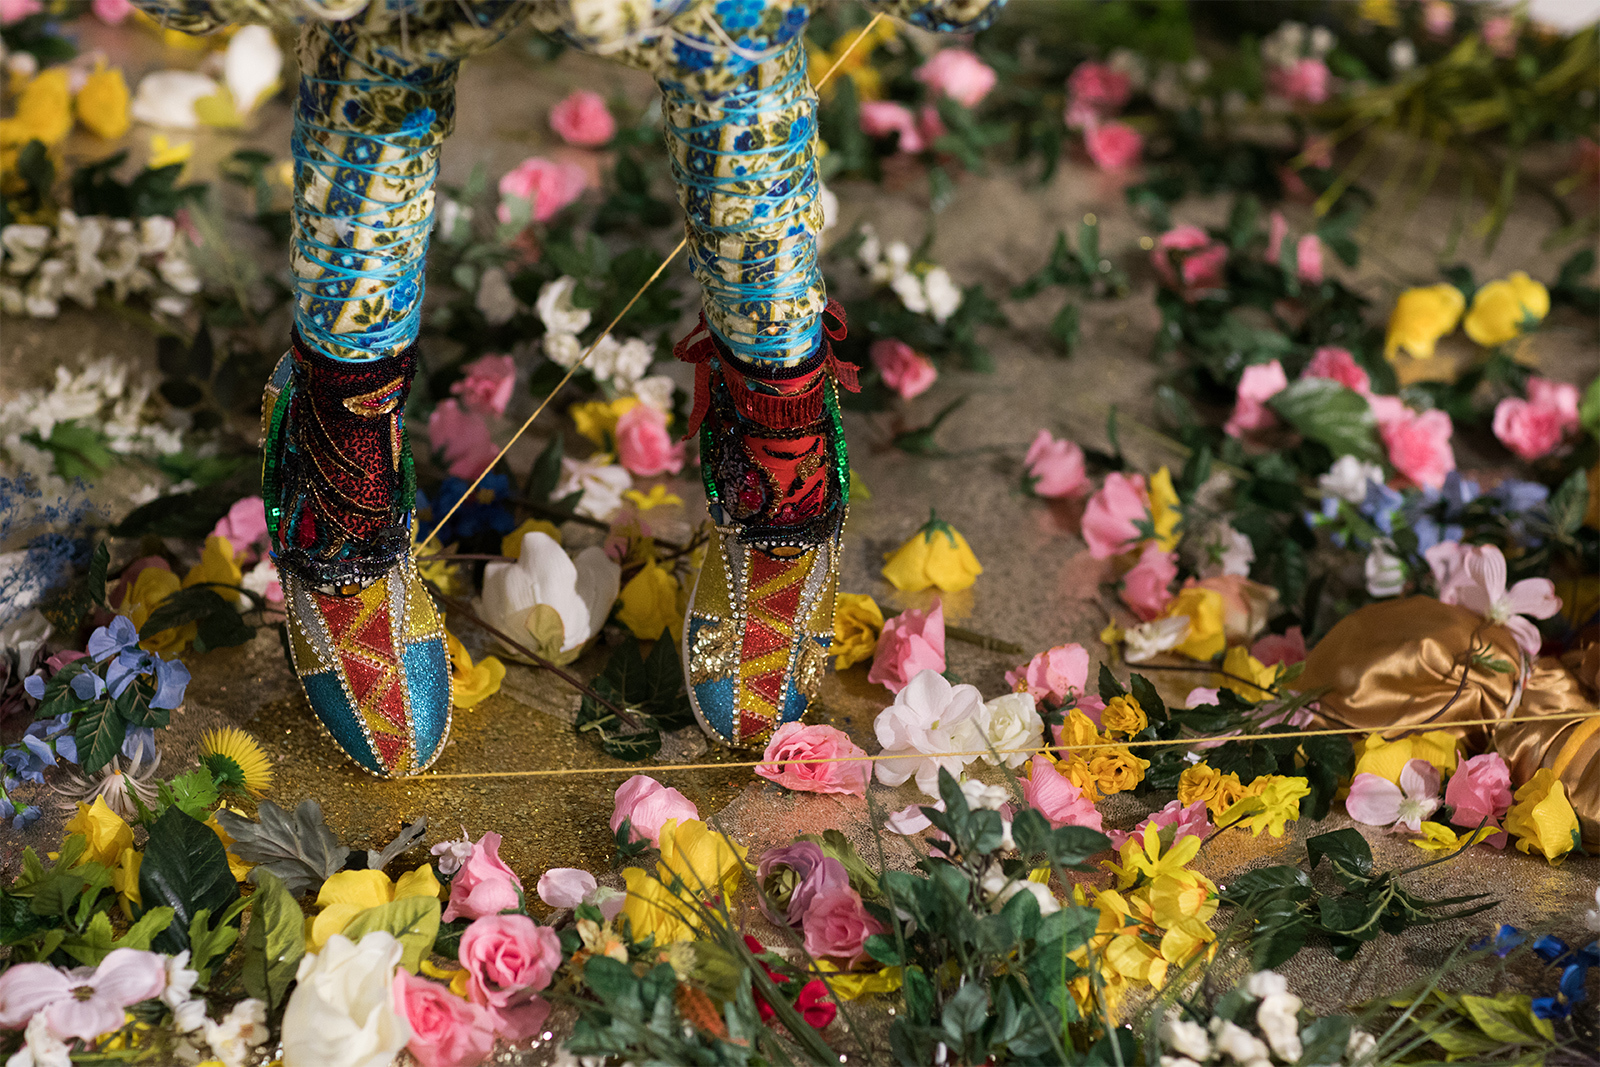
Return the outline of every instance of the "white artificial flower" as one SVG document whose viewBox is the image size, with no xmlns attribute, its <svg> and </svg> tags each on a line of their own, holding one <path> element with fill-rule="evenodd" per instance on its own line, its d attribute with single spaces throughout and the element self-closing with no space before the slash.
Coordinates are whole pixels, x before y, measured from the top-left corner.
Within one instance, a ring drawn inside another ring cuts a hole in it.
<svg viewBox="0 0 1600 1067">
<path fill-rule="evenodd" d="M 442 240 L 452 242 L 459 227 L 470 227 L 473 216 L 473 209 L 447 196 L 438 198 L 437 230 Z"/>
<path fill-rule="evenodd" d="M 430 849 L 430 853 L 438 858 L 440 871 L 447 876 L 453 875 L 470 857 L 474 848 L 473 842 L 463 826 L 463 838 L 444 841 L 436 844 Z"/>
<path fill-rule="evenodd" d="M 1301 999 L 1292 993 L 1283 992 L 1270 994 L 1263 999 L 1258 1007 L 1256 1018 L 1257 1024 L 1275 1054 L 1286 1062 L 1297 1062 L 1304 1051 L 1299 1034 L 1298 1014 L 1303 1006 Z"/>
<path fill-rule="evenodd" d="M 1270 996 L 1288 993 L 1288 984 L 1286 978 L 1271 970 L 1263 970 L 1251 974 L 1246 980 L 1245 989 L 1249 995 L 1259 1000 Z"/>
<path fill-rule="evenodd" d="M 1391 43 L 1388 50 L 1388 59 L 1392 71 L 1397 74 L 1403 74 L 1413 69 L 1417 61 L 1417 52 L 1414 43 L 1406 38 L 1400 38 Z"/>
<path fill-rule="evenodd" d="M 244 116 L 253 111 L 269 93 L 276 90 L 280 84 L 284 58 L 271 30 L 261 25 L 248 25 L 239 28 L 230 39 L 223 58 L 223 79 L 230 92 L 237 115 Z"/>
<path fill-rule="evenodd" d="M 8 74 L 20 81 L 24 81 L 36 75 L 39 68 L 37 57 L 28 52 L 18 51 L 5 56 L 5 69 Z"/>
<path fill-rule="evenodd" d="M 589 371 L 598 382 L 609 382 L 616 372 L 617 360 L 621 350 L 621 343 L 611 335 L 607 334 L 598 339 L 584 364 L 585 369 Z"/>
<path fill-rule="evenodd" d="M 266 1004 L 259 999 L 248 998 L 234 1004 L 231 1010 L 220 1022 L 205 1022 L 205 1040 L 216 1057 L 227 1067 L 243 1067 L 253 1049 L 265 1043 L 270 1038 L 270 1030 L 266 1023 Z"/>
<path fill-rule="evenodd" d="M 170 252 L 159 259 L 158 270 L 163 281 L 182 295 L 193 295 L 201 289 L 201 281 L 193 266 L 185 256 L 174 252 Z"/>
<path fill-rule="evenodd" d="M 6 1067 L 71 1067 L 69 1044 L 54 1036 L 45 1021 L 45 1015 L 42 1011 L 36 1013 L 28 1023 L 24 1035 L 25 1045 L 6 1061 Z"/>
<path fill-rule="evenodd" d="M 868 223 L 863 223 L 860 227 L 861 241 L 856 252 L 857 258 L 863 268 L 871 272 L 877 265 L 882 256 L 882 246 L 874 228 Z"/>
<path fill-rule="evenodd" d="M 1202 558 L 1199 569 L 1202 577 L 1235 576 L 1248 577 L 1255 555 L 1253 545 L 1248 537 L 1230 526 L 1226 520 L 1218 520 L 1207 531 L 1201 542 Z"/>
<path fill-rule="evenodd" d="M 1210 1058 L 1212 1050 L 1209 1037 L 1202 1024 L 1170 1015 L 1163 1024 L 1160 1036 L 1165 1046 L 1197 1061 L 1204 1061 Z"/>
<path fill-rule="evenodd" d="M 1228 1056 L 1240 1064 L 1249 1064 L 1259 1061 L 1270 1063 L 1271 1053 L 1267 1045 L 1248 1031 L 1230 1021 L 1215 1017 L 1210 1021 L 1210 1029 L 1214 1037 L 1217 1053 Z"/>
<path fill-rule="evenodd" d="M 619 592 L 621 568 L 597 545 L 581 551 L 575 562 L 551 536 L 537 531 L 523 535 L 520 558 L 514 563 L 499 561 L 487 563 L 483 578 L 483 590 L 478 609 L 490 624 L 558 664 L 572 661 L 604 623 Z"/>
<path fill-rule="evenodd" d="M 372 931 L 355 944 L 341 934 L 333 934 L 319 953 L 307 953 L 299 963 L 296 985 L 288 1001 L 282 1021 L 282 1062 L 285 1067 L 324 1067 L 333 1063 L 345 1067 L 388 1067 L 413 1036 L 406 1018 L 397 1012 L 391 990 L 394 973 L 404 951 L 400 942 L 387 931 Z"/>
<path fill-rule="evenodd" d="M 140 220 L 139 239 L 141 255 L 161 255 L 170 250 L 177 233 L 176 220 L 166 216 L 149 216 Z"/>
<path fill-rule="evenodd" d="M 983 748 L 983 700 L 976 687 L 965 684 L 954 685 L 933 670 L 922 670 L 900 691 L 894 702 L 876 717 L 874 728 L 885 758 L 876 763 L 877 780 L 888 786 L 897 786 L 914 776 L 918 787 L 929 796 L 938 796 L 938 774 L 941 767 L 957 777 L 976 756 L 958 755 Z"/>
<path fill-rule="evenodd" d="M 1337 38 L 1327 27 L 1319 25 L 1312 28 L 1309 39 L 1309 52 L 1318 59 L 1330 53 L 1337 44 Z"/>
<path fill-rule="evenodd" d="M 1587 911 L 1585 915 L 1585 921 L 1587 928 L 1593 931 L 1600 932 L 1600 886 L 1597 886 L 1594 896 L 1596 904 L 1596 908 Z"/>
<path fill-rule="evenodd" d="M 265 599 L 270 586 L 280 580 L 279 573 L 270 555 L 264 557 L 242 575 L 240 584 L 242 588 L 255 593 Z M 250 610 L 250 603 L 241 597 L 240 611 Z"/>
<path fill-rule="evenodd" d="M 1173 648 L 1184 641 L 1190 628 L 1189 618 L 1183 614 L 1152 621 L 1127 629 L 1124 634 L 1124 659 L 1130 663 L 1145 663 L 1157 655 Z"/>
<path fill-rule="evenodd" d="M 208 1023 L 206 1002 L 200 998 L 193 998 L 177 1004 L 173 1006 L 174 1026 L 179 1033 L 190 1033 L 201 1030 Z"/>
<path fill-rule="evenodd" d="M 1160 1067 L 1203 1067 L 1200 1063 L 1187 1057 L 1162 1055 L 1159 1061 Z"/>
<path fill-rule="evenodd" d="M 176 1009 L 178 1005 L 190 999 L 190 994 L 199 976 L 197 971 L 187 966 L 191 956 L 190 950 L 186 949 L 175 956 L 165 957 L 166 985 L 160 996 L 161 1001 L 170 1008 Z"/>
<path fill-rule="evenodd" d="M 1034 896 L 1038 903 L 1041 916 L 1047 916 L 1061 910 L 1061 905 L 1046 885 L 1023 878 L 1013 880 L 994 897 L 991 907 L 993 911 L 999 912 L 1009 900 L 1020 893 L 1026 892 Z"/>
<path fill-rule="evenodd" d="M 609 519 L 623 506 L 622 494 L 633 485 L 631 474 L 618 464 L 562 457 L 562 475 L 554 493 L 556 499 L 563 499 L 575 492 L 581 492 L 582 496 L 575 510 L 579 514 L 604 521 Z"/>
<path fill-rule="evenodd" d="M 1020 750 L 1039 747 L 1043 742 L 1044 723 L 1036 709 L 1034 697 L 1026 692 L 1016 692 L 1003 695 L 985 703 L 985 733 L 988 743 L 996 752 L 1007 753 L 998 757 L 991 753 L 981 757 L 989 764 L 1003 763 L 1013 769 L 1020 767 L 1031 758 L 1032 753 Z"/>
<path fill-rule="evenodd" d="M 0 252 L 4 257 L 6 273 L 17 275 L 29 274 L 38 264 L 54 235 L 48 226 L 33 224 L 13 224 L 0 229 Z"/>
<path fill-rule="evenodd" d="M 149 124 L 174 129 L 194 129 L 200 124 L 194 106 L 198 100 L 216 94 L 220 88 L 218 83 L 206 75 L 191 71 L 163 70 L 148 74 L 140 81 L 129 109 L 132 119 Z"/>
<path fill-rule="evenodd" d="M 932 267 L 923 278 L 923 285 L 929 312 L 937 323 L 944 324 L 959 308 L 963 300 L 963 294 L 943 267 Z"/>
<path fill-rule="evenodd" d="M 925 314 L 930 310 L 922 280 L 912 273 L 905 270 L 892 276 L 889 281 L 889 286 L 909 311 L 921 314 Z"/>
<path fill-rule="evenodd" d="M 930 819 L 921 811 L 921 807 L 930 806 L 943 811 L 943 801 L 935 805 L 922 805 L 914 803 L 890 815 L 884 823 L 884 829 L 903 836 L 911 836 L 929 828 L 931 824 Z"/>
<path fill-rule="evenodd" d="M 1370 1061 L 1377 1047 L 1377 1039 L 1369 1033 L 1359 1029 L 1353 1029 L 1348 1039 L 1344 1055 L 1349 1067 L 1365 1067 Z"/>
<path fill-rule="evenodd" d="M 491 326 L 498 326 L 509 322 L 517 312 L 518 302 L 511 288 L 505 271 L 499 267 L 490 267 L 483 272 L 474 301 L 476 307 Z"/>
<path fill-rule="evenodd" d="M 671 413 L 675 384 L 672 378 L 663 375 L 654 375 L 641 378 L 633 384 L 634 394 L 644 403 L 664 413 Z"/>
<path fill-rule="evenodd" d="M 987 810 L 1000 811 L 1011 798 L 1011 794 L 1005 787 L 998 785 L 988 785 L 978 780 L 969 778 L 960 781 L 960 787 L 970 810 Z"/>
<path fill-rule="evenodd" d="M 1403 592 L 1406 582 L 1406 569 L 1402 560 L 1393 553 L 1394 543 L 1380 538 L 1372 543 L 1364 564 L 1366 587 L 1369 594 L 1376 598 L 1393 597 Z"/>
<path fill-rule="evenodd" d="M 1352 455 L 1344 455 L 1337 459 L 1328 472 L 1318 478 L 1318 487 L 1323 495 L 1335 497 L 1358 506 L 1366 499 L 1368 482 L 1384 483 L 1383 469 L 1375 463 L 1363 461 Z"/>
<path fill-rule="evenodd" d="M 577 285 L 576 279 L 570 276 L 564 276 L 543 285 L 536 303 L 536 309 L 547 331 L 556 334 L 576 334 L 588 327 L 592 317 L 590 310 L 577 308 L 573 303 L 572 297 Z"/>
<path fill-rule="evenodd" d="M 583 347 L 575 335 L 567 333 L 547 333 L 543 340 L 544 351 L 548 358 L 562 368 L 569 368 L 576 364 L 583 354 Z"/>
<path fill-rule="evenodd" d="M 626 389 L 643 378 L 654 358 L 654 350 L 649 343 L 641 339 L 633 338 L 622 343 L 615 353 L 609 378 L 618 389 Z"/>
</svg>

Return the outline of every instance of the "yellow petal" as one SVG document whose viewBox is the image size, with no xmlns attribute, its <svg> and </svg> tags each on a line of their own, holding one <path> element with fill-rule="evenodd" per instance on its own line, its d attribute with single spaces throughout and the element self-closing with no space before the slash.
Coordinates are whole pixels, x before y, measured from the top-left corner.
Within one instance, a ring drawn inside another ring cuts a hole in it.
<svg viewBox="0 0 1600 1067">
<path fill-rule="evenodd" d="M 307 919 L 305 930 L 308 951 L 313 952 L 320 951 L 327 941 L 332 936 L 343 931 L 356 916 L 368 909 L 353 903 L 340 902 L 327 907 L 316 916 Z"/>
<path fill-rule="evenodd" d="M 1398 784 L 1401 771 L 1409 760 L 1413 758 L 1413 748 L 1416 739 L 1415 735 L 1390 742 L 1375 733 L 1366 737 L 1357 749 L 1357 760 L 1353 774 L 1369 773 Z"/>
<path fill-rule="evenodd" d="M 438 898 L 441 890 L 440 884 L 437 880 L 430 865 L 425 864 L 401 876 L 394 886 L 394 900 L 413 896 Z"/>
<path fill-rule="evenodd" d="M 1173 650 L 1195 660 L 1206 661 L 1212 659 L 1225 648 L 1224 607 L 1220 594 L 1213 590 L 1194 586 L 1180 591 L 1167 608 L 1165 617 L 1187 616 L 1191 625 L 1184 640 Z"/>
<path fill-rule="evenodd" d="M 317 897 L 317 905 L 323 909 L 336 904 L 350 904 L 360 910 L 388 903 L 395 899 L 395 885 L 381 870 L 341 870 L 325 881 Z"/>
<path fill-rule="evenodd" d="M 209 587 L 228 601 L 237 603 L 241 595 L 237 588 L 225 588 L 229 586 L 237 587 L 242 579 L 242 571 L 234 559 L 234 549 L 226 538 L 212 535 L 207 537 L 200 563 L 190 568 L 182 583 L 183 588 L 189 588 L 202 583 L 211 583 Z"/>
<path fill-rule="evenodd" d="M 102 63 L 97 63 L 95 71 L 88 77 L 78 95 L 75 106 L 78 120 L 83 126 L 102 139 L 113 140 L 120 138 L 129 128 L 129 92 L 121 70 L 114 68 L 108 68 Z"/>
<path fill-rule="evenodd" d="M 1438 340 L 1455 329 L 1465 307 L 1465 297 L 1454 285 L 1442 283 L 1434 286 L 1407 290 L 1398 297 L 1389 322 L 1385 346 L 1385 357 L 1392 361 L 1402 352 L 1419 359 L 1432 358 Z"/>
<path fill-rule="evenodd" d="M 1169 468 L 1163 465 L 1150 479 L 1148 485 L 1149 511 L 1156 539 L 1162 550 L 1169 552 L 1175 550 L 1181 538 L 1178 529 L 1182 520 L 1182 514 L 1178 507 L 1180 499 L 1174 488 Z"/>
<path fill-rule="evenodd" d="M 621 589 L 618 619 L 640 640 L 655 640 L 670 630 L 675 632 L 681 625 L 681 616 L 677 613 L 678 583 L 670 572 L 652 560 Z"/>
<path fill-rule="evenodd" d="M 931 552 L 929 544 L 919 532 L 894 552 L 886 556 L 887 562 L 881 573 L 897 589 L 907 592 L 924 591 L 934 583 L 927 573 L 927 564 Z"/>
<path fill-rule="evenodd" d="M 535 519 L 527 519 L 502 539 L 500 550 L 501 555 L 520 560 L 523 537 L 529 532 L 543 532 L 559 544 L 562 540 L 561 530 L 551 522 Z"/>
</svg>

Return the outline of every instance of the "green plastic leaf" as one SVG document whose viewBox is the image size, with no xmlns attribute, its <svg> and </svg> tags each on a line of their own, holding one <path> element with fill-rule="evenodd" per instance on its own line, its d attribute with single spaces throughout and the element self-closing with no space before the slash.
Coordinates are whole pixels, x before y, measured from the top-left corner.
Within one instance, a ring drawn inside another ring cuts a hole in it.
<svg viewBox="0 0 1600 1067">
<path fill-rule="evenodd" d="M 305 951 L 304 916 L 298 904 L 283 882 L 268 870 L 258 869 L 253 876 L 258 888 L 251 899 L 251 915 L 245 937 L 242 979 L 249 995 L 265 1001 L 272 1009 L 280 1004 Z"/>
<path fill-rule="evenodd" d="M 229 866 L 225 849 L 214 830 L 176 808 L 169 808 L 152 824 L 138 880 L 143 907 L 172 906 L 176 920 L 158 935 L 153 947 L 173 955 L 189 946 L 189 924 L 202 907 L 216 914 L 227 908 L 240 894 Z"/>
<path fill-rule="evenodd" d="M 1575 534 L 1582 524 L 1588 509 L 1589 497 L 1586 471 L 1578 469 L 1571 472 L 1550 496 L 1548 508 L 1551 523 L 1557 530 L 1569 535 Z"/>
<path fill-rule="evenodd" d="M 118 711 L 113 701 L 108 699 L 86 705 L 76 724 L 75 735 L 81 768 L 85 774 L 94 774 L 109 763 L 120 751 L 126 736 L 127 722 Z M 131 685 L 124 695 L 134 689 Z"/>
<path fill-rule="evenodd" d="M 215 813 L 219 823 L 234 841 L 233 852 L 243 861 L 258 865 L 281 879 L 292 894 L 319 888 L 328 877 L 342 869 L 349 852 L 326 826 L 320 807 L 315 800 L 307 799 L 298 804 L 292 815 L 270 801 L 262 800 L 257 809 L 259 823 L 237 813 L 222 809 Z"/>
<path fill-rule="evenodd" d="M 1304 436 L 1325 445 L 1335 456 L 1351 455 L 1380 462 L 1383 458 L 1375 438 L 1375 420 L 1367 400 L 1349 388 L 1330 379 L 1305 378 L 1294 382 L 1266 402 L 1274 411 Z"/>
<path fill-rule="evenodd" d="M 414 896 L 401 898 L 359 913 L 341 933 L 357 943 L 364 934 L 378 930 L 388 931 L 403 945 L 402 966 L 416 974 L 422 959 L 432 951 L 440 926 L 441 904 L 437 897 Z"/>
<path fill-rule="evenodd" d="M 1371 874 L 1373 860 L 1370 847 L 1363 836 L 1353 828 L 1346 828 L 1307 839 L 1308 867 L 1314 871 L 1322 857 L 1326 856 L 1343 882 L 1349 887 L 1351 882 L 1362 880 Z"/>
<path fill-rule="evenodd" d="M 972 981 L 962 986 L 945 1004 L 941 1020 L 942 1025 L 952 1044 L 959 1046 L 965 1045 L 967 1036 L 975 1034 L 981 1029 L 988 1015 L 988 993 L 983 982 Z"/>
<path fill-rule="evenodd" d="M 109 564 L 109 548 L 107 542 L 102 541 L 97 544 L 90 562 L 87 579 L 88 592 L 93 602 L 102 607 L 108 607 L 106 596 L 106 577 Z"/>
</svg>

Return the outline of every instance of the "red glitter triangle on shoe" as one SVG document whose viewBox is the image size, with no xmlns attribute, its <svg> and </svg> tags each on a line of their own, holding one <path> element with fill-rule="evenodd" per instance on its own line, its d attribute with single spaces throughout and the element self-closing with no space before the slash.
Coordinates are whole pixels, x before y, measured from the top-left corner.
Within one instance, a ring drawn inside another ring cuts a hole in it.
<svg viewBox="0 0 1600 1067">
<path fill-rule="evenodd" d="M 781 576 L 794 566 L 795 560 L 774 557 L 759 551 L 751 551 L 750 556 L 750 578 L 749 585 L 752 590 L 765 585 L 771 580 Z"/>
<path fill-rule="evenodd" d="M 365 704 L 369 695 L 390 673 L 381 665 L 375 664 L 361 656 L 340 654 L 352 695 L 358 708 Z"/>
<path fill-rule="evenodd" d="M 313 592 L 317 607 L 327 626 L 331 638 L 336 642 L 340 640 L 346 631 L 356 620 L 363 607 L 360 598 L 335 596 L 318 592 Z"/>
<path fill-rule="evenodd" d="M 405 754 L 406 739 L 398 735 L 373 732 L 372 740 L 384 765 L 391 767 L 396 766 Z"/>
<path fill-rule="evenodd" d="M 407 727 L 404 695 L 399 680 L 391 682 L 382 696 L 373 706 L 374 711 L 404 734 Z"/>
<path fill-rule="evenodd" d="M 780 706 L 785 683 L 785 671 L 775 670 L 745 679 L 744 684 L 747 688 L 769 701 L 775 707 Z"/>
<path fill-rule="evenodd" d="M 796 581 L 756 601 L 757 606 L 786 623 L 792 624 L 799 605 L 803 583 Z"/>
<path fill-rule="evenodd" d="M 740 658 L 748 662 L 784 648 L 789 643 L 784 634 L 759 620 L 751 619 L 746 624 Z"/>
<path fill-rule="evenodd" d="M 350 639 L 352 643 L 370 650 L 385 660 L 393 659 L 394 653 L 388 603 L 383 603 L 373 615 Z"/>
</svg>

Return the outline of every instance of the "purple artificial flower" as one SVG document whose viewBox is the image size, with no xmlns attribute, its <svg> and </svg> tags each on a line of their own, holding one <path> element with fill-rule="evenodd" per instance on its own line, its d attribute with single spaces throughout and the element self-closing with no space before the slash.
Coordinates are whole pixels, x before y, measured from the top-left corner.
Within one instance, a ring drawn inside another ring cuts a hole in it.
<svg viewBox="0 0 1600 1067">
<path fill-rule="evenodd" d="M 47 682 L 42 671 L 35 671 L 24 680 L 23 686 L 26 693 L 35 700 L 43 701 Z"/>
<path fill-rule="evenodd" d="M 135 648 L 139 639 L 137 630 L 130 619 L 118 614 L 109 625 L 95 629 L 87 644 L 87 653 L 97 662 L 102 662 L 121 652 Z"/>
<path fill-rule="evenodd" d="M 114 698 L 119 698 L 136 676 L 152 673 L 160 661 L 158 657 L 137 648 L 128 648 L 120 652 L 107 671 L 106 682 Z"/>
<path fill-rule="evenodd" d="M 73 676 L 70 686 L 74 694 L 79 699 L 86 702 L 100 700 L 106 692 L 106 685 L 103 679 L 91 669 L 86 669 Z"/>
<path fill-rule="evenodd" d="M 821 847 L 811 841 L 797 841 L 791 845 L 767 850 L 762 856 L 757 872 L 757 883 L 763 890 L 760 904 L 772 922 L 797 927 L 814 899 L 832 892 L 849 889 L 849 875 L 839 861 L 825 855 Z M 781 896 L 768 888 L 769 876 L 781 876 L 781 869 L 792 871 L 792 886 L 782 915 L 777 914 L 768 903 L 767 895 Z"/>
<path fill-rule="evenodd" d="M 156 693 L 149 702 L 151 709 L 174 710 L 182 704 L 185 690 L 191 679 L 191 674 L 183 663 L 177 658 L 167 661 L 155 656 Z"/>
</svg>

